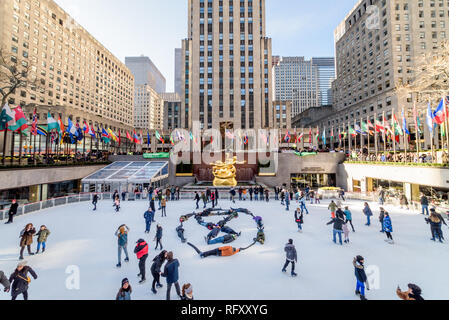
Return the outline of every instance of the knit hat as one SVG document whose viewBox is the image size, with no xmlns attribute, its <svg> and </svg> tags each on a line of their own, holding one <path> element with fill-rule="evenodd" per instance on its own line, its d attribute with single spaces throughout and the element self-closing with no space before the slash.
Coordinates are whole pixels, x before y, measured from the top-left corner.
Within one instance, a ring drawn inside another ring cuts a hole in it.
<svg viewBox="0 0 449 320">
<path fill-rule="evenodd" d="M 414 295 L 421 295 L 422 291 L 420 287 L 414 284 L 408 284 L 408 288 L 411 289 Z"/>
<path fill-rule="evenodd" d="M 25 267 L 26 266 L 28 262 L 25 260 L 21 261 L 17 266 L 18 267 Z"/>
<path fill-rule="evenodd" d="M 128 278 L 124 278 L 122 281 L 122 286 L 124 286 L 127 282 L 129 285 L 129 281 Z"/>
</svg>

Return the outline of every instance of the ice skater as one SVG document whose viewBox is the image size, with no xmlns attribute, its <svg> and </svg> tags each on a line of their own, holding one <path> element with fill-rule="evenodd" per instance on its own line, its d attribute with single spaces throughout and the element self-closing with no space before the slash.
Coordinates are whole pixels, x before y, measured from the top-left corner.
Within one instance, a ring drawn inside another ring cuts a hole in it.
<svg viewBox="0 0 449 320">
<path fill-rule="evenodd" d="M 429 218 L 425 218 L 425 220 L 431 227 L 432 239 L 430 240 L 435 241 L 437 236 L 439 241 L 442 244 L 444 239 L 443 233 L 441 228 L 443 223 L 447 226 L 447 225 L 444 219 L 441 215 L 437 214 L 434 208 L 433 207 L 430 211 L 430 216 Z"/>
<path fill-rule="evenodd" d="M 306 201 L 304 196 L 299 199 L 299 200 L 301 212 L 306 212 L 306 214 L 309 214 L 309 212 L 306 206 Z"/>
<path fill-rule="evenodd" d="M 139 239 L 135 248 L 134 251 L 139 261 L 139 271 L 138 278 L 140 275 L 141 279 L 138 284 L 142 284 L 146 281 L 145 264 L 146 260 L 148 257 L 148 244 L 143 239 Z"/>
<path fill-rule="evenodd" d="M 198 192 L 195 191 L 194 201 L 196 201 L 196 210 L 200 209 L 199 208 L 199 205 L 200 197 L 198 193 Z"/>
<path fill-rule="evenodd" d="M 92 201 L 93 207 L 94 205 L 93 211 L 96 211 L 97 210 L 98 196 L 97 194 L 94 194 Z"/>
<path fill-rule="evenodd" d="M 371 221 L 370 220 L 373 215 L 373 214 L 370 208 L 368 203 L 366 202 L 365 201 L 364 206 L 363 212 L 367 219 L 367 221 L 366 226 L 370 226 L 371 225 Z"/>
<path fill-rule="evenodd" d="M 122 281 L 122 285 L 118 292 L 116 296 L 116 300 L 123 301 L 127 301 L 131 300 L 131 298 L 132 288 L 127 278 L 124 278 Z"/>
<path fill-rule="evenodd" d="M 304 222 L 303 215 L 303 211 L 299 208 L 298 207 L 296 211 L 295 209 L 295 221 L 297 224 L 298 228 L 298 232 L 301 233 L 302 233 L 302 225 Z"/>
<path fill-rule="evenodd" d="M 348 222 L 344 222 L 342 226 L 342 228 L 344 235 L 345 238 L 344 243 L 348 243 L 350 242 L 349 239 L 349 235 L 350 231 L 348 226 Z"/>
<path fill-rule="evenodd" d="M 388 212 L 385 212 L 385 216 L 383 222 L 383 227 L 387 238 L 388 239 L 384 240 L 390 244 L 394 244 L 394 242 L 393 238 L 391 234 L 393 231 L 392 222 L 390 216 Z"/>
<path fill-rule="evenodd" d="M 114 204 L 115 208 L 115 212 L 118 213 L 120 210 L 120 198 L 117 196 L 115 199 Z"/>
<path fill-rule="evenodd" d="M 38 237 L 37 240 L 37 249 L 36 254 L 39 254 L 40 248 L 42 245 L 42 253 L 44 253 L 46 248 L 46 242 L 51 232 L 47 228 L 44 224 L 40 228 L 40 229 L 36 235 Z"/>
<path fill-rule="evenodd" d="M 21 261 L 18 265 L 14 272 L 13 272 L 9 278 L 9 282 L 11 283 L 11 292 L 12 300 L 16 300 L 19 295 L 22 293 L 24 300 L 28 300 L 28 292 L 29 284 L 31 281 L 29 277 L 28 278 L 28 273 L 30 273 L 32 277 L 36 280 L 38 276 L 32 268 L 28 266 L 26 261 Z"/>
<path fill-rule="evenodd" d="M 401 300 L 412 301 L 424 301 L 424 299 L 421 295 L 422 291 L 420 287 L 414 284 L 408 284 L 408 291 L 404 292 L 402 292 L 400 287 L 398 285 L 397 292 L 396 290 L 397 295 Z"/>
<path fill-rule="evenodd" d="M 150 269 L 153 277 L 152 287 L 151 292 L 152 290 L 153 294 L 157 294 L 156 286 L 158 288 L 162 288 L 163 286 L 160 282 L 160 277 L 162 265 L 163 265 L 167 258 L 167 251 L 164 250 L 153 259 L 153 263 Z"/>
<path fill-rule="evenodd" d="M 15 198 L 13 201 L 12 199 L 12 203 L 8 211 L 8 221 L 4 224 L 9 224 L 13 223 L 14 216 L 17 214 L 18 206 L 18 204 Z"/>
<path fill-rule="evenodd" d="M 160 217 L 166 217 L 167 215 L 166 216 L 166 211 L 167 201 L 165 196 L 163 196 L 161 200 L 161 204 L 162 216 Z"/>
<path fill-rule="evenodd" d="M 116 238 L 117 236 L 118 246 L 118 264 L 115 266 L 120 269 L 121 265 L 121 257 L 122 249 L 124 252 L 126 257 L 125 258 L 124 262 L 129 262 L 129 257 L 127 248 L 128 242 L 128 233 L 130 229 L 124 224 L 119 227 L 115 233 Z"/>
<path fill-rule="evenodd" d="M 155 242 L 156 240 L 156 245 L 155 249 L 156 251 L 158 247 L 160 244 L 160 250 L 163 250 L 161 239 L 162 239 L 163 228 L 162 227 L 159 223 L 157 226 L 157 228 L 156 235 L 154 239 Z"/>
<path fill-rule="evenodd" d="M 289 240 L 284 249 L 284 250 L 286 254 L 286 261 L 282 270 L 283 273 L 286 273 L 288 265 L 291 263 L 292 266 L 291 271 L 291 276 L 296 278 L 297 274 L 295 272 L 295 263 L 297 263 L 297 252 L 292 239 L 289 239 Z"/>
<path fill-rule="evenodd" d="M 151 224 L 153 221 L 155 212 L 150 208 L 144 213 L 145 224 L 146 222 L 146 228 L 145 233 L 149 234 L 151 229 Z"/>
<path fill-rule="evenodd" d="M 350 211 L 348 206 L 346 206 L 344 212 L 346 220 L 346 223 L 349 223 L 351 226 L 354 233 L 355 231 L 352 221 L 352 215 L 351 211 Z"/>
<path fill-rule="evenodd" d="M 23 253 L 25 249 L 27 246 L 28 254 L 31 256 L 35 254 L 31 252 L 31 245 L 33 242 L 33 237 L 36 233 L 36 231 L 33 225 L 33 224 L 30 223 L 25 226 L 25 228 L 21 231 L 20 236 L 21 240 L 20 241 L 20 247 L 21 247 L 19 260 L 23 260 Z"/>
<path fill-rule="evenodd" d="M 337 207 L 337 206 L 333 200 L 332 200 L 328 207 L 328 210 L 332 211 L 331 212 L 331 216 L 333 220 L 335 218 L 335 214 Z"/>
<path fill-rule="evenodd" d="M 343 228 L 344 220 L 339 217 L 336 217 L 331 220 L 331 221 L 326 224 L 329 225 L 333 224 L 333 241 L 336 245 L 337 244 L 336 237 L 338 234 L 340 246 L 341 245 L 343 245 L 342 238 Z"/>
<path fill-rule="evenodd" d="M 167 262 L 165 266 L 164 271 L 161 275 L 161 276 L 166 278 L 167 284 L 166 301 L 170 300 L 170 296 L 171 288 L 174 284 L 175 285 L 176 291 L 179 298 L 181 298 L 181 296 L 180 287 L 178 282 L 179 278 L 179 268 L 180 264 L 178 260 L 173 258 L 173 252 L 169 252 L 168 254 L 167 252 Z"/>
<path fill-rule="evenodd" d="M 367 300 L 365 296 L 365 285 L 366 283 L 366 287 L 369 291 L 369 288 L 368 279 L 365 272 L 364 262 L 364 258 L 361 256 L 357 256 L 353 261 L 353 265 L 355 270 L 355 274 L 357 282 L 356 287 L 356 292 L 355 290 L 356 295 L 360 295 L 360 299 L 363 300 Z"/>
</svg>

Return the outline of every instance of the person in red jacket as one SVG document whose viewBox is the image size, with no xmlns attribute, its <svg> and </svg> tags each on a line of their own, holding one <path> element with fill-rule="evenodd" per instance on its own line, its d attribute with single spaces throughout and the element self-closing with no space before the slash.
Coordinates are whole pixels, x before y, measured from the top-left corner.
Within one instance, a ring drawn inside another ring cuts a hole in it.
<svg viewBox="0 0 449 320">
<path fill-rule="evenodd" d="M 148 257 L 148 244 L 143 239 L 139 239 L 135 248 L 134 253 L 136 254 L 137 258 L 139 261 L 139 268 L 140 274 L 139 272 L 138 276 L 141 276 L 141 281 L 139 281 L 139 285 L 145 282 L 146 281 L 145 274 L 145 266 L 146 260 Z"/>
</svg>

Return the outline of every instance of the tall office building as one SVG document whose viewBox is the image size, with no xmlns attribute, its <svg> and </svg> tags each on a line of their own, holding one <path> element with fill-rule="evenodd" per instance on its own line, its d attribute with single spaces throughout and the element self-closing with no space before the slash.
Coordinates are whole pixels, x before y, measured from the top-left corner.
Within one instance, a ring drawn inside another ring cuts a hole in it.
<svg viewBox="0 0 449 320">
<path fill-rule="evenodd" d="M 332 83 L 335 79 L 335 59 L 332 57 L 321 57 L 315 58 L 315 56 L 312 60 L 312 64 L 316 66 L 318 70 L 318 92 L 319 106 L 332 105 Z"/>
<path fill-rule="evenodd" d="M 269 127 L 272 123 L 272 116 L 271 39 L 266 37 L 265 14 L 265 0 L 254 1 L 250 0 L 188 0 L 188 38 L 182 42 L 183 58 L 183 68 L 182 81 L 183 85 L 181 123 L 182 127 L 191 128 L 194 121 L 198 121 L 203 129 L 214 128 L 245 129 Z"/>
<path fill-rule="evenodd" d="M 162 130 L 164 121 L 163 105 L 163 101 L 161 95 L 156 92 L 157 91 L 147 84 L 143 84 L 141 85 L 136 85 L 135 90 L 135 95 L 134 99 L 135 103 L 134 112 L 134 120 L 135 128 L 145 130 Z"/>
<path fill-rule="evenodd" d="M 181 100 L 179 95 L 175 92 L 176 93 L 165 93 L 160 95 L 163 101 L 163 114 L 164 112 L 163 121 L 163 130 L 173 130 L 177 128 L 181 128 L 180 114 L 181 108 Z"/>
<path fill-rule="evenodd" d="M 397 114 L 404 108 L 410 117 L 413 106 L 413 97 L 408 94 L 398 93 L 395 89 L 396 84 L 413 82 L 413 71 L 421 55 L 439 50 L 439 44 L 446 39 L 449 34 L 449 1 L 437 0 L 392 1 L 382 0 L 360 0 L 335 31 L 335 39 L 337 78 L 333 84 L 334 106 L 338 112 L 323 123 L 328 126 L 345 127 L 355 122 L 360 123 L 361 118 L 373 120 L 379 118 L 385 113 L 387 119 L 391 119 L 393 110 Z M 425 112 L 425 105 L 419 105 L 421 115 Z M 424 130 L 428 141 L 428 130 Z"/>
<path fill-rule="evenodd" d="M 174 85 L 175 93 L 177 93 L 180 97 L 182 94 L 182 74 L 183 70 L 182 69 L 183 61 L 182 57 L 183 57 L 182 49 L 180 48 L 176 48 L 175 51 L 175 74 Z"/>
<path fill-rule="evenodd" d="M 166 80 L 155 64 L 153 63 L 149 57 L 143 56 L 138 57 L 126 57 L 125 62 L 126 66 L 130 69 L 134 76 L 136 86 L 146 84 L 153 88 L 156 92 L 161 93 L 166 92 Z"/>
<path fill-rule="evenodd" d="M 275 99 L 279 101 L 292 101 L 292 118 L 301 113 L 309 108 L 320 106 L 319 83 L 319 74 L 317 66 L 313 64 L 311 60 L 305 60 L 304 57 L 283 57 L 277 60 L 280 61 L 273 67 L 274 79 L 275 84 L 274 85 Z"/>
<path fill-rule="evenodd" d="M 95 126 L 109 127 L 115 130 L 130 130 L 133 126 L 133 105 L 134 77 L 128 68 L 83 28 L 74 22 L 70 16 L 52 0 L 26 1 L 9 0 L 0 2 L 0 47 L 9 63 L 15 63 L 29 69 L 30 76 L 37 80 L 37 85 L 26 88 L 19 88 L 8 98 L 11 106 L 20 104 L 26 113 L 32 113 L 36 106 L 39 120 L 45 121 L 48 110 L 54 116 L 71 117 L 72 121 L 87 122 Z"/>
</svg>

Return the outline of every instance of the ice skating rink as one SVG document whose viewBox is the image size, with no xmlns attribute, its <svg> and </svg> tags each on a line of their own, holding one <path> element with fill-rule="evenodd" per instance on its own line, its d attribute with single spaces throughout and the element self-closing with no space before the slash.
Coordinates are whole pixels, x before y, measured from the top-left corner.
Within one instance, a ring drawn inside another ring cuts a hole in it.
<svg viewBox="0 0 449 320">
<path fill-rule="evenodd" d="M 352 262 L 354 256 L 363 254 L 367 268 L 375 273 L 371 276 L 374 286 L 366 295 L 369 300 L 397 299 L 395 291 L 399 284 L 404 291 L 410 281 L 422 287 L 424 299 L 449 299 L 449 279 L 445 274 L 449 261 L 449 245 L 431 242 L 430 227 L 426 224 L 422 215 L 386 206 L 391 215 L 394 231 L 395 245 L 385 243 L 377 217 L 379 212 L 377 204 L 370 204 L 374 214 L 371 227 L 365 226 L 366 220 L 362 212 L 363 203 L 359 201 L 346 201 L 352 212 L 356 233 L 350 233 L 350 245 L 335 245 L 332 241 L 332 227 L 325 224 L 330 221 L 330 214 L 327 209 L 329 201 L 323 201 L 321 205 L 308 205 L 310 214 L 305 216 L 304 233 L 298 233 L 293 210 L 298 206 L 293 202 L 289 212 L 277 202 L 238 202 L 233 206 L 227 199 L 219 202 L 221 208 L 247 208 L 264 219 L 266 239 L 265 245 L 257 244 L 246 251 L 232 257 L 213 257 L 202 260 L 188 244 L 182 244 L 175 231 L 181 215 L 192 213 L 195 207 L 194 201 L 167 202 L 167 218 L 161 218 L 161 211 L 156 212 L 156 219 L 164 228 L 162 242 L 165 250 L 172 251 L 180 263 L 180 285 L 191 282 L 196 300 L 254 299 L 277 300 L 311 300 L 359 299 L 354 294 L 356 282 Z M 26 252 L 24 257 L 40 278 L 31 280 L 29 295 L 31 300 L 114 300 L 123 278 L 128 277 L 133 290 L 132 300 L 165 300 L 165 279 L 162 277 L 163 288 L 155 295 L 150 291 L 152 278 L 149 270 L 154 256 L 161 251 L 154 251 L 156 224 L 152 224 L 150 236 L 145 234 L 145 223 L 143 215 L 149 205 L 146 200 L 135 202 L 123 202 L 121 213 L 115 214 L 111 200 L 99 201 L 98 210 L 93 213 L 91 203 L 81 203 L 50 209 L 16 218 L 13 225 L 0 224 L 0 268 L 9 277 L 19 261 L 19 233 L 26 223 L 33 223 L 37 230 L 44 223 L 51 232 L 45 253 L 30 257 Z M 249 215 L 240 214 L 239 218 L 231 221 L 228 225 L 243 235 L 231 245 L 235 247 L 247 247 L 257 233 L 256 225 Z M 122 269 L 117 269 L 117 240 L 114 234 L 120 224 L 127 224 L 130 228 L 128 248 L 130 255 L 130 263 L 122 263 Z M 150 249 L 146 267 L 147 271 L 147 283 L 138 285 L 138 264 L 133 250 L 136 242 L 140 237 L 149 242 Z M 186 238 L 204 251 L 219 247 L 206 245 L 204 238 L 208 233 L 207 229 L 198 225 L 194 218 L 184 224 Z M 293 239 L 298 252 L 297 279 L 281 272 L 285 260 L 284 247 L 289 238 Z M 73 288 L 75 274 L 65 273 L 72 270 L 79 270 L 79 288 Z M 10 295 L 0 290 L 0 299 L 10 299 Z M 219 216 L 203 219 L 208 222 L 219 222 Z M 448 227 L 442 226 L 449 240 Z M 35 239 L 32 247 L 35 252 L 37 243 Z M 173 287 L 172 300 L 177 296 Z"/>
</svg>

